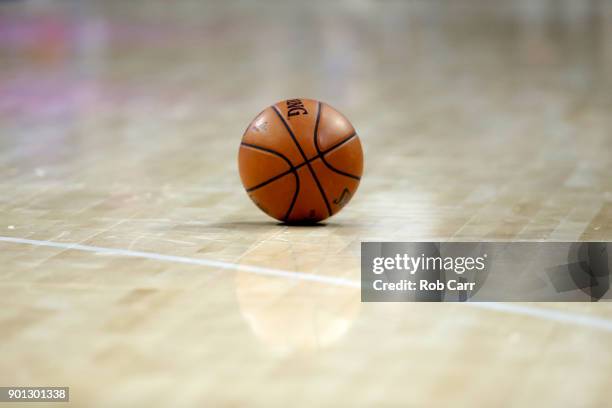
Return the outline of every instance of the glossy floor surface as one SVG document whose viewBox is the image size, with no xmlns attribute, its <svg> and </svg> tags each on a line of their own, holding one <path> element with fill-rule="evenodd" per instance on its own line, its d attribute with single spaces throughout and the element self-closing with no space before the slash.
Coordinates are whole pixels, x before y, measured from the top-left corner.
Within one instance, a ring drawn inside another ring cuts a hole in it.
<svg viewBox="0 0 612 408">
<path fill-rule="evenodd" d="M 605 1 L 360 1 L 283 3 L 279 2 L 56 1 L 0 1 L 0 385 L 71 386 L 71 407 L 294 406 L 544 406 L 601 407 L 609 404 L 612 373 L 612 307 L 607 304 L 361 304 L 358 286 L 360 241 L 537 240 L 612 240 L 612 3 Z M 322 100 L 338 108 L 354 123 L 365 150 L 365 170 L 359 192 L 342 212 L 317 227 L 287 227 L 267 218 L 252 204 L 241 186 L 236 163 L 239 142 L 246 126 L 265 106 L 296 95 Z"/>
</svg>

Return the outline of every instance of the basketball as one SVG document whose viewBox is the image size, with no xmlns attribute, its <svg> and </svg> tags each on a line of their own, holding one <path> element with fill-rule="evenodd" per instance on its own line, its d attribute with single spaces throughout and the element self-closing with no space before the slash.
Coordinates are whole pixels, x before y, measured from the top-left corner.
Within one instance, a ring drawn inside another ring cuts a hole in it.
<svg viewBox="0 0 612 408">
<path fill-rule="evenodd" d="M 360 141 L 353 126 L 343 115 L 328 104 L 310 99 L 289 99 L 277 103 L 263 110 L 248 126 L 243 136 L 239 151 L 238 163 L 241 180 L 249 196 L 260 209 L 270 216 L 285 223 L 314 223 L 325 219 L 339 212 L 351 199 L 357 190 L 363 172 L 363 155 Z"/>
</svg>

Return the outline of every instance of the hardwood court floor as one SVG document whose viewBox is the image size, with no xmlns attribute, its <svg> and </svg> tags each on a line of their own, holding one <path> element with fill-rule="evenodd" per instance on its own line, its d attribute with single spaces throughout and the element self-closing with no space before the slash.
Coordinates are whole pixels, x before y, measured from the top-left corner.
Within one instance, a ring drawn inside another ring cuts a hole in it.
<svg viewBox="0 0 612 408">
<path fill-rule="evenodd" d="M 612 6 L 606 1 L 397 1 L 281 4 L 233 2 L 41 2 L 25 1 L 0 2 L 0 385 L 71 386 L 72 407 L 189 406 L 502 406 L 601 407 L 609 404 L 612 369 L 612 307 L 608 304 L 361 304 L 357 286 L 361 240 L 612 240 Z M 250 201 L 240 185 L 235 159 L 243 129 L 257 112 L 277 100 L 298 96 L 320 99 L 338 108 L 353 122 L 363 142 L 366 162 L 361 188 L 349 206 L 319 227 L 286 227 L 267 218 Z"/>
</svg>

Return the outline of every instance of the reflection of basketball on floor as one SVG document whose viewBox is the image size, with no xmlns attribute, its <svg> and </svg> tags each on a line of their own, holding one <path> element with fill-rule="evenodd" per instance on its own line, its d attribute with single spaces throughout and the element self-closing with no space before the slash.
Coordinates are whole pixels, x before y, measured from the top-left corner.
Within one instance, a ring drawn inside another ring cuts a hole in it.
<svg viewBox="0 0 612 408">
<path fill-rule="evenodd" d="M 293 282 L 278 278 L 239 272 L 236 277 L 236 292 L 243 316 L 255 335 L 269 347 L 282 353 L 303 352 L 328 347 L 340 340 L 350 328 L 359 311 L 360 293 L 358 289 L 334 286 L 328 286 L 310 282 Z"/>
<path fill-rule="evenodd" d="M 270 349 L 282 354 L 305 353 L 329 347 L 342 341 L 360 312 L 361 301 L 359 288 L 332 285 L 315 282 L 286 279 L 238 271 L 235 276 L 235 291 L 241 314 L 256 337 Z M 346 252 L 346 243 L 343 239 L 323 234 L 313 241 L 299 239 L 302 233 L 298 232 L 294 235 L 290 232 L 279 239 L 273 239 L 252 246 L 241 260 L 244 264 L 270 267 L 275 269 L 288 268 L 299 270 L 298 266 L 304 266 L 305 270 L 325 262 L 335 271 L 347 271 L 345 276 L 333 276 L 358 281 L 359 260 L 354 258 L 353 254 Z M 316 250 L 323 241 L 327 251 Z"/>
<path fill-rule="evenodd" d="M 309 99 L 292 99 L 280 102 L 264 110 L 251 122 L 243 137 L 239 152 L 239 170 L 244 187 L 257 206 L 269 215 L 279 220 L 290 223 L 315 222 L 325 219 L 341 210 L 353 196 L 359 184 L 363 167 L 363 156 L 360 142 L 352 125 L 343 115 L 327 104 Z"/>
</svg>

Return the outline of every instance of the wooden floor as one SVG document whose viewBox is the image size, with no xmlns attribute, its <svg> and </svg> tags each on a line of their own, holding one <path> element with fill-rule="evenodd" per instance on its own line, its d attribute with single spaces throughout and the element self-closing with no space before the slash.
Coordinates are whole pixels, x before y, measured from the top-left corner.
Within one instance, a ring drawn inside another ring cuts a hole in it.
<svg viewBox="0 0 612 408">
<path fill-rule="evenodd" d="M 307 406 L 603 407 L 609 405 L 612 374 L 612 306 L 608 304 L 361 304 L 358 286 L 361 240 L 551 240 L 612 240 L 612 3 L 605 1 L 383 1 L 303 2 L 289 6 L 279 2 L 58 2 L 29 0 L 0 2 L 0 385 L 71 386 L 72 407 Z M 235 160 L 245 126 L 264 107 L 279 100 L 298 96 L 324 100 L 350 118 L 362 139 L 366 161 L 363 181 L 353 201 L 339 214 L 317 227 L 286 227 L 260 213 L 242 189 Z"/>
</svg>

